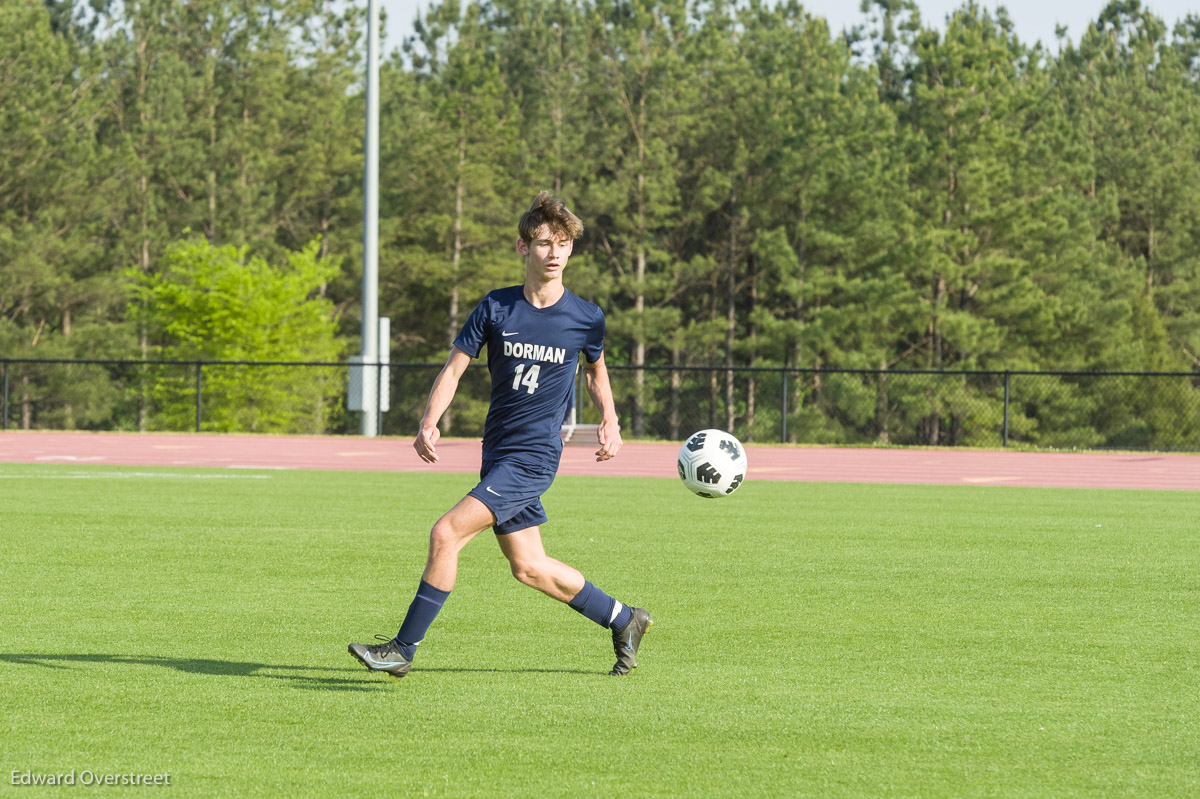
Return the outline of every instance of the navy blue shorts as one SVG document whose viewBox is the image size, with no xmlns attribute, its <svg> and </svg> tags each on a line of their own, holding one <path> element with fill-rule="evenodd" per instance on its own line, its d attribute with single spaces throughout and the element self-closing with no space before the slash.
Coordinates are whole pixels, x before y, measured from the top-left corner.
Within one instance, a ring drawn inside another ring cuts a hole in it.
<svg viewBox="0 0 1200 799">
<path fill-rule="evenodd" d="M 514 532 L 545 523 L 547 519 L 540 498 L 549 488 L 555 477 L 555 470 L 532 466 L 510 460 L 484 460 L 481 468 L 479 484 L 467 493 L 485 504 L 492 512 L 496 520 L 493 526 L 494 533 L 500 535 Z"/>
</svg>

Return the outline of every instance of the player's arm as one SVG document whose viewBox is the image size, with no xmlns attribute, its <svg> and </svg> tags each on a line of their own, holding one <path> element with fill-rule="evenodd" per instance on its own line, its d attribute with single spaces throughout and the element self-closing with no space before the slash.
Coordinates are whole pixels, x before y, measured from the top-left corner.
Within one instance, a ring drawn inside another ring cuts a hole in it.
<svg viewBox="0 0 1200 799">
<path fill-rule="evenodd" d="M 426 408 L 420 423 L 418 433 L 413 445 L 421 459 L 429 463 L 435 463 L 439 460 L 434 446 L 440 435 L 438 424 L 442 415 L 449 406 L 455 395 L 460 379 L 470 362 L 471 356 L 457 347 L 453 347 L 445 365 L 435 380 L 428 399 Z"/>
<path fill-rule="evenodd" d="M 600 449 L 595 454 L 598 462 L 613 458 L 623 445 L 618 418 L 603 354 L 594 363 L 585 363 L 585 384 L 592 399 L 601 412 L 601 422 L 597 430 Z"/>
</svg>

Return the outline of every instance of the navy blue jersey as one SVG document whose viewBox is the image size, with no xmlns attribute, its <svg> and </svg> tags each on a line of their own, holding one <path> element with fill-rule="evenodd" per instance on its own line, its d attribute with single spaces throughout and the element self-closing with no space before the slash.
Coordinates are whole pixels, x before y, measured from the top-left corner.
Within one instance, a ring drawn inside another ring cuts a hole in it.
<svg viewBox="0 0 1200 799">
<path fill-rule="evenodd" d="M 537 309 L 526 300 L 521 285 L 491 291 L 473 310 L 453 345 L 476 358 L 485 343 L 488 348 L 488 364 L 493 382 L 483 441 L 483 460 L 512 458 L 556 470 L 562 449 L 561 426 L 569 407 L 580 351 L 591 364 L 602 356 L 605 330 L 604 315 L 600 308 L 568 291 L 551 307 Z"/>
</svg>

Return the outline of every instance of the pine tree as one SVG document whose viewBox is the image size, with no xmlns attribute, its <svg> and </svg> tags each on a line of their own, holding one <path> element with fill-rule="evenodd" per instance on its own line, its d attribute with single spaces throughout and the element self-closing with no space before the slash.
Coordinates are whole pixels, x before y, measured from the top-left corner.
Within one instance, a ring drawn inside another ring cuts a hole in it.
<svg viewBox="0 0 1200 799">
<path fill-rule="evenodd" d="M 671 252 L 668 246 L 671 225 L 678 220 L 679 199 L 677 177 L 680 142 L 690 114 L 698 113 L 691 99 L 692 82 L 680 46 L 688 34 L 688 11 L 682 2 L 654 2 L 650 0 L 603 0 L 594 5 L 588 18 L 588 59 L 585 77 L 587 108 L 591 111 L 584 147 L 592 164 L 587 178 L 581 178 L 581 203 L 593 218 L 592 249 L 597 259 L 608 267 L 615 280 L 614 308 L 609 308 L 609 329 L 614 340 L 613 355 L 627 357 L 635 370 L 630 395 L 617 397 L 630 412 L 632 436 L 644 436 L 654 394 L 647 389 L 645 369 L 648 351 L 668 336 L 673 313 L 665 307 L 674 287 Z"/>
<path fill-rule="evenodd" d="M 485 9 L 473 3 L 463 9 L 453 0 L 434 7 L 416 26 L 416 36 L 405 46 L 415 74 L 412 106 L 395 109 L 390 124 L 421 130 L 428 137 L 407 153 L 389 149 L 388 175 L 403 173 L 402 179 L 412 192 L 399 216 L 409 216 L 414 224 L 394 228 L 400 263 L 380 266 L 382 280 L 395 287 L 424 292 L 445 310 L 425 318 L 440 321 L 440 334 L 425 323 L 418 334 L 436 358 L 447 351 L 472 305 L 500 282 L 519 283 L 519 261 L 514 252 L 516 208 L 529 199 L 518 197 L 506 168 L 511 165 L 515 136 L 514 116 L 499 65 L 493 32 L 487 27 Z M 448 412 L 441 419 L 443 432 L 450 432 L 455 417 Z"/>
<path fill-rule="evenodd" d="M 113 186 L 105 173 L 96 132 L 103 105 L 99 59 L 89 37 L 78 33 L 68 9 L 59 6 L 54 17 L 41 2 L 22 1 L 0 5 L 0 27 L 7 32 L 0 46 L 0 137 L 5 141 L 5 156 L 0 166 L 0 349 L 10 356 L 55 357 L 120 353 L 122 330 L 107 327 L 113 309 L 121 306 L 121 284 L 105 267 L 103 252 L 105 221 L 104 190 Z M 39 400 L 39 424 L 70 427 L 85 426 L 105 415 L 113 402 L 112 391 L 87 392 L 85 383 L 98 377 L 96 370 L 75 370 L 71 375 L 31 368 L 12 378 L 19 387 L 20 422 L 27 428 L 34 423 L 32 403 Z"/>
<path fill-rule="evenodd" d="M 1078 49 L 1063 54 L 1093 86 L 1091 115 L 1101 123 L 1095 126 L 1097 194 L 1115 204 L 1116 214 L 1102 232 L 1103 238 L 1118 245 L 1142 279 L 1144 292 L 1162 318 L 1168 336 L 1166 351 L 1152 358 L 1160 364 L 1178 368 L 1195 361 L 1200 341 L 1200 192 L 1200 107 L 1195 80 L 1190 76 L 1186 50 L 1169 46 L 1165 23 L 1133 0 L 1109 4 L 1082 38 Z"/>
</svg>

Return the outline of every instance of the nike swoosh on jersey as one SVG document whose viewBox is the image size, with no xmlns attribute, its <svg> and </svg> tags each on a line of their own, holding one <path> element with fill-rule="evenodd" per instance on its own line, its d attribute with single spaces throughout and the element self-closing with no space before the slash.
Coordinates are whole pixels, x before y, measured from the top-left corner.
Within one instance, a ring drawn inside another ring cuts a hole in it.
<svg viewBox="0 0 1200 799">
<path fill-rule="evenodd" d="M 496 496 L 501 497 L 502 495 L 497 492 L 496 492 L 489 486 L 485 487 L 485 489 L 488 492 Z"/>
</svg>

